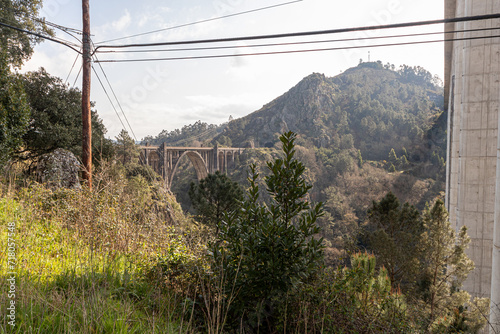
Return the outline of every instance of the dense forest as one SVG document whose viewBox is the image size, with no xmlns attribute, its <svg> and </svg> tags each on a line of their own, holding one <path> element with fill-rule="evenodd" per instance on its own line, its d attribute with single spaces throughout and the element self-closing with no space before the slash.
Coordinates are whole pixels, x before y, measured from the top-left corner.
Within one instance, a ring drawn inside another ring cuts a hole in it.
<svg viewBox="0 0 500 334">
<path fill-rule="evenodd" d="M 316 73 L 305 78 L 293 88 L 254 113 L 219 126 L 199 122 L 143 139 L 147 143 L 192 146 L 236 146 L 246 148 L 237 160 L 237 168 L 226 173 L 216 173 L 193 183 L 194 172 L 187 159 L 181 163 L 171 191 L 152 169 L 141 164 L 138 146 L 125 129 L 113 140 L 105 137 L 106 130 L 93 104 L 94 187 L 80 181 L 82 170 L 75 155 L 79 157 L 81 93 L 42 69 L 21 75 L 16 70 L 31 54 L 38 39 L 0 29 L 0 252 L 8 255 L 0 257 L 0 302 L 9 311 L 0 321 L 1 333 L 424 333 L 478 333 L 485 325 L 490 301 L 472 297 L 460 288 L 474 265 L 465 252 L 470 241 L 466 229 L 452 230 L 442 199 L 446 116 L 442 111 L 443 95 L 439 81 L 423 68 L 404 66 L 396 70 L 393 65 L 376 62 L 362 63 L 331 79 Z M 16 9 L 14 0 L 1 0 L 0 18 L 42 32 L 51 33 L 43 20 L 36 20 L 41 2 L 32 0 Z"/>
</svg>

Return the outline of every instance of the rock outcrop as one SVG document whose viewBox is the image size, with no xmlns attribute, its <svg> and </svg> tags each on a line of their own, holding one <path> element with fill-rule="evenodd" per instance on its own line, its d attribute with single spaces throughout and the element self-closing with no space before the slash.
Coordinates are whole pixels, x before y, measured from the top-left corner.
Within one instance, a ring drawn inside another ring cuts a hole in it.
<svg viewBox="0 0 500 334">
<path fill-rule="evenodd" d="M 52 152 L 41 156 L 37 165 L 37 177 L 38 181 L 54 189 L 61 188 L 69 188 L 80 189 L 81 187 L 78 175 L 81 165 L 73 153 L 69 151 L 59 148 Z"/>
</svg>

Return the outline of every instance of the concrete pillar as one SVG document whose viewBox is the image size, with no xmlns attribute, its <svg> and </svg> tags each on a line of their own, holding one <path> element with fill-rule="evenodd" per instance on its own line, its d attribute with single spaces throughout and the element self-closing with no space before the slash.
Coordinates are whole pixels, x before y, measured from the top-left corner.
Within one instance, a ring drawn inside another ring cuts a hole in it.
<svg viewBox="0 0 500 334">
<path fill-rule="evenodd" d="M 493 233 L 499 229 L 500 217 L 500 168 L 497 164 L 500 154 L 496 150 L 500 147 L 498 118 L 500 98 L 500 38 L 472 40 L 458 41 L 452 42 L 450 63 L 448 67 L 451 73 L 445 79 L 450 90 L 448 108 L 448 148 L 446 200 L 451 223 L 457 230 L 463 226 L 467 226 L 471 242 L 467 255 L 474 261 L 476 267 L 464 284 L 464 288 L 474 296 L 496 298 L 498 304 L 500 299 L 492 293 L 500 288 L 500 276 L 498 272 L 498 254 L 493 249 Z M 495 13 L 500 12 L 500 0 L 446 0 L 445 5 L 447 14 L 450 8 L 455 7 L 455 16 L 459 17 Z M 455 24 L 454 30 L 498 27 L 500 20 L 484 20 Z M 489 31 L 458 33 L 454 37 L 474 37 L 497 33 Z"/>
<path fill-rule="evenodd" d="M 228 164 L 227 163 L 227 151 L 224 151 L 224 172 L 227 173 Z"/>
<path fill-rule="evenodd" d="M 500 176 L 500 136 L 499 136 L 497 148 L 497 168 L 496 173 L 497 177 L 495 205 L 496 206 L 494 230 L 493 235 L 492 262 L 491 290 L 490 311 L 490 315 L 491 333 L 500 333 L 500 222 L 500 200 L 500 183 L 498 180 L 498 176 Z"/>
<path fill-rule="evenodd" d="M 214 173 L 219 170 L 219 158 L 218 156 L 219 152 L 218 145 L 215 145 L 214 149 L 213 150 L 213 159 L 214 157 L 213 172 L 211 173 Z"/>
</svg>

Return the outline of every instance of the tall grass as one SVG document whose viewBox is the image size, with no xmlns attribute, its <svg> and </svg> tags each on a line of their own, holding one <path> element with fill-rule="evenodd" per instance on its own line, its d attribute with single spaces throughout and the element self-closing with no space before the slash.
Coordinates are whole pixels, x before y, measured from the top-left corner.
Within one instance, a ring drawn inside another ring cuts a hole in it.
<svg viewBox="0 0 500 334">
<path fill-rule="evenodd" d="M 174 289 L 168 289 L 147 278 L 147 274 L 166 252 L 192 253 L 203 252 L 203 232 L 184 216 L 172 196 L 158 184 L 148 182 L 140 176 L 127 179 L 118 171 L 109 166 L 104 166 L 108 169 L 97 175 L 95 191 L 61 189 L 53 191 L 36 184 L 0 198 L 0 313 L 4 316 L 11 299 L 8 295 L 10 285 L 7 281 L 9 271 L 7 260 L 8 222 L 15 222 L 16 266 L 15 326 L 9 325 L 9 319 L 3 316 L 0 320 L 0 332 L 4 333 L 181 333 L 192 332 L 192 327 L 188 320 L 190 310 L 183 308 L 182 297 Z M 190 247 L 181 247 L 188 243 Z"/>
</svg>

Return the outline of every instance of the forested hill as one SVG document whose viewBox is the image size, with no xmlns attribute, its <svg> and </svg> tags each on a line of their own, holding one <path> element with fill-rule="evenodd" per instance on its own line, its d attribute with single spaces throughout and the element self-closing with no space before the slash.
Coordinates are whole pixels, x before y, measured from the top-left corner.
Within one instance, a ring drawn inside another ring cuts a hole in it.
<svg viewBox="0 0 500 334">
<path fill-rule="evenodd" d="M 325 202 L 326 214 L 318 222 L 322 229 L 322 234 L 333 248 L 341 248 L 345 235 L 354 235 L 357 228 L 365 223 L 367 211 L 374 200 L 380 200 L 388 191 L 392 191 L 402 202 L 408 202 L 422 209 L 444 190 L 446 135 L 446 114 L 442 112 L 443 102 L 443 89 L 436 79 L 424 68 L 403 66 L 398 71 L 391 65 L 383 65 L 380 61 L 360 64 L 333 78 L 317 73 L 307 76 L 287 92 L 246 117 L 234 120 L 219 127 L 198 123 L 176 132 L 162 133 L 170 140 L 181 139 L 206 146 L 214 145 L 255 148 L 244 151 L 239 157 L 236 169 L 227 171 L 230 177 L 242 185 L 246 185 L 247 171 L 250 165 L 256 164 L 262 173 L 266 173 L 266 161 L 271 161 L 280 154 L 279 136 L 286 131 L 295 131 L 298 136 L 296 143 L 297 157 L 307 168 L 305 175 L 307 182 L 313 186 L 310 192 L 311 200 Z M 188 194 L 190 181 L 196 181 L 196 173 L 186 158 L 178 167 L 171 189 L 185 210 L 193 210 Z M 200 134 L 205 135 L 208 131 L 219 132 L 215 136 L 200 143 Z M 204 130 L 194 135 L 190 134 L 198 126 Z M 153 140 L 163 141 L 161 134 Z M 264 190 L 261 199 L 268 200 Z"/>
<path fill-rule="evenodd" d="M 381 62 L 362 63 L 333 78 L 329 78 L 317 73 L 307 76 L 287 92 L 250 115 L 230 122 L 222 133 L 214 138 L 214 142 L 241 147 L 273 147 L 278 141 L 279 134 L 289 130 L 296 132 L 301 136 L 301 144 L 307 147 L 354 147 L 360 150 L 364 158 L 372 160 L 385 160 L 389 151 L 397 144 L 397 148 L 418 146 L 428 130 L 432 127 L 435 117 L 441 113 L 443 102 L 443 90 L 429 72 L 419 67 L 404 66 L 397 71 L 390 65 L 383 66 Z"/>
</svg>

